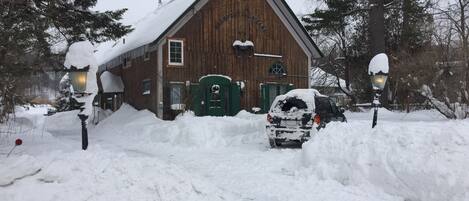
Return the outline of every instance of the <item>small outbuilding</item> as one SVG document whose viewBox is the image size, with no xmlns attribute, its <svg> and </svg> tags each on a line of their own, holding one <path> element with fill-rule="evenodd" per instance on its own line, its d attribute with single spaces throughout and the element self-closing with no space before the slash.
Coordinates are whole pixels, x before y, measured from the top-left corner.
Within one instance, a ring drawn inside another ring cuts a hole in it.
<svg viewBox="0 0 469 201">
<path fill-rule="evenodd" d="M 104 110 L 109 109 L 113 111 L 115 111 L 120 108 L 123 102 L 123 95 L 125 91 L 125 87 L 123 82 L 120 76 L 115 75 L 108 71 L 104 71 L 100 76 L 98 81 L 99 83 L 99 94 L 100 104 L 101 108 L 106 109 Z"/>
</svg>

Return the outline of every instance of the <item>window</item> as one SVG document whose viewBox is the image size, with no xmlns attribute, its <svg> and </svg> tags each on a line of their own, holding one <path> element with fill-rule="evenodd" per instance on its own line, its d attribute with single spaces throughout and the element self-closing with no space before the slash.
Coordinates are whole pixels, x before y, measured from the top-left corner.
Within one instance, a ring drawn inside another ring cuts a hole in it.
<svg viewBox="0 0 469 201">
<path fill-rule="evenodd" d="M 124 58 L 123 61 L 123 67 L 126 68 L 131 67 L 131 59 L 127 58 Z"/>
<path fill-rule="evenodd" d="M 270 109 L 273 102 L 278 95 L 282 95 L 286 93 L 294 88 L 294 85 L 290 84 L 271 83 L 267 83 L 265 84 L 261 84 L 261 108 L 263 112 L 267 112 Z"/>
<path fill-rule="evenodd" d="M 184 89 L 185 85 L 182 83 L 171 83 L 170 86 L 170 99 L 171 109 L 174 110 L 184 110 L 185 106 L 184 101 Z"/>
<path fill-rule="evenodd" d="M 147 80 L 143 80 L 142 84 L 143 88 L 143 93 L 141 94 L 146 95 L 150 95 L 151 93 L 151 80 L 149 79 L 145 79 Z"/>
<path fill-rule="evenodd" d="M 184 59 L 184 45 L 182 40 L 169 40 L 169 46 L 168 44 L 169 50 L 169 64 L 172 65 L 183 65 Z"/>
<path fill-rule="evenodd" d="M 144 56 L 144 61 L 149 61 L 150 59 L 150 52 L 149 51 L 145 51 Z"/>
<path fill-rule="evenodd" d="M 278 62 L 276 63 L 275 63 L 271 66 L 269 70 L 269 74 L 273 75 L 282 76 L 287 74 L 287 73 L 286 69 L 282 63 Z"/>
<path fill-rule="evenodd" d="M 269 85 L 268 84 L 269 90 L 269 106 L 271 105 L 277 96 L 285 94 L 288 92 L 288 88 L 287 85 L 273 84 Z"/>
</svg>

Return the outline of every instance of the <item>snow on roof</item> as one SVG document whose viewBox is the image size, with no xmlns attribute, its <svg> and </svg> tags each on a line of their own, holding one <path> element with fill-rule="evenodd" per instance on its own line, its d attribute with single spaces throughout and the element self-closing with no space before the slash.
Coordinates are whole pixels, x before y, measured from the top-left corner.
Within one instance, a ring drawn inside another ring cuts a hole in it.
<svg viewBox="0 0 469 201">
<path fill-rule="evenodd" d="M 102 85 L 103 93 L 123 93 L 124 91 L 124 84 L 120 76 L 117 76 L 108 71 L 105 71 L 100 77 L 100 78 Z"/>
<path fill-rule="evenodd" d="M 314 68 L 312 69 L 311 82 L 311 86 L 316 87 L 340 87 L 338 86 L 337 77 L 334 75 L 330 74 L 326 72 L 320 68 Z M 342 87 L 346 86 L 346 84 L 345 80 L 341 79 L 340 80 L 340 84 Z"/>
<path fill-rule="evenodd" d="M 109 42 L 101 44 L 98 51 L 97 56 L 100 65 L 105 63 L 127 52 L 152 42 L 155 40 L 169 28 L 171 24 L 177 20 L 196 0 L 172 0 L 163 5 L 147 15 L 140 20 L 133 26 L 134 30 L 122 39 L 117 42 L 118 43 Z"/>
<path fill-rule="evenodd" d="M 314 0 L 286 0 L 287 3 L 297 16 L 302 16 L 306 14 L 312 13 L 317 8 L 322 6 L 320 5 L 324 3 Z"/>
<path fill-rule="evenodd" d="M 389 64 L 388 57 L 384 52 L 373 57 L 369 65 L 369 74 L 372 75 L 378 73 L 389 73 Z"/>
</svg>

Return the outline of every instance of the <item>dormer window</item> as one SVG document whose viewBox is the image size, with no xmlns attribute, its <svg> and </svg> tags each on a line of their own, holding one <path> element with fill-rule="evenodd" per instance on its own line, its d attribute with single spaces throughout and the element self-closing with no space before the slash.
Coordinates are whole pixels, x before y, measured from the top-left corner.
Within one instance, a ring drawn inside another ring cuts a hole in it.
<svg viewBox="0 0 469 201">
<path fill-rule="evenodd" d="M 182 40 L 176 40 L 170 39 L 172 40 L 169 40 L 168 48 L 169 56 L 168 54 L 169 60 L 169 65 L 175 65 L 180 66 L 184 65 L 184 41 Z"/>
</svg>

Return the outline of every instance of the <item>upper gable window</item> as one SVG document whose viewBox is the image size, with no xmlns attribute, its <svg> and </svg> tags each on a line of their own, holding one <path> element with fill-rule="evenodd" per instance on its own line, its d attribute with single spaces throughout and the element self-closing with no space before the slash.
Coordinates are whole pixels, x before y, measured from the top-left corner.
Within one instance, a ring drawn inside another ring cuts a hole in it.
<svg viewBox="0 0 469 201">
<path fill-rule="evenodd" d="M 169 65 L 178 65 L 180 66 L 184 64 L 184 41 L 182 40 L 169 40 L 169 45 L 168 43 L 169 51 Z"/>
<path fill-rule="evenodd" d="M 131 65 L 131 59 L 129 58 L 124 58 L 123 61 L 123 66 L 124 68 L 128 68 L 131 67 L 132 63 Z"/>
</svg>

